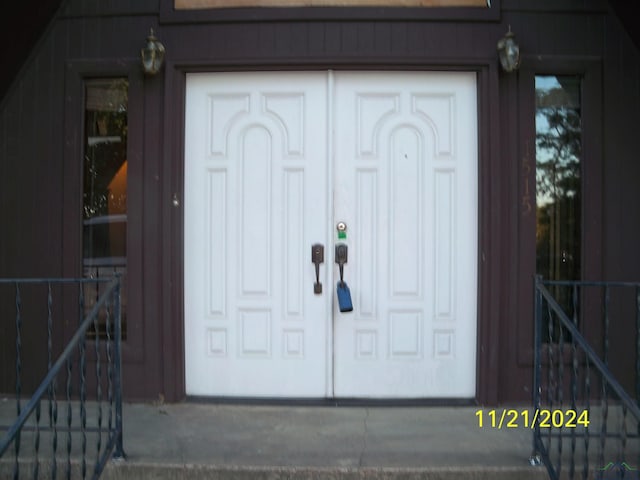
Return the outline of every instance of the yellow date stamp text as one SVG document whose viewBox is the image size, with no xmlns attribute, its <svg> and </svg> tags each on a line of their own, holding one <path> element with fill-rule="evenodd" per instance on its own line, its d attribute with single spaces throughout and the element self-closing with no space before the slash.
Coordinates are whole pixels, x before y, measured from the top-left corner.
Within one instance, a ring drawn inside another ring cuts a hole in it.
<svg viewBox="0 0 640 480">
<path fill-rule="evenodd" d="M 475 412 L 478 422 L 478 428 L 529 428 L 533 429 L 536 425 L 540 428 L 568 428 L 589 427 L 589 417 L 588 410 L 579 411 L 572 409 L 565 410 L 559 409 L 496 409 L 486 410 L 480 409 Z"/>
</svg>

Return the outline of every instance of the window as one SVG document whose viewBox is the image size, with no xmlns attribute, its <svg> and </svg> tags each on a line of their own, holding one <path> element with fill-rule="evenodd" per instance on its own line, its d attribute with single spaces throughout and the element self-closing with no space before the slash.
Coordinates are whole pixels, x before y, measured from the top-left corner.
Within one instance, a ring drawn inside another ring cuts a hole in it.
<svg viewBox="0 0 640 480">
<path fill-rule="evenodd" d="M 122 274 L 123 285 L 122 292 L 122 325 L 123 337 L 126 337 L 126 311 L 125 284 L 127 263 L 127 151 L 128 105 L 128 82 L 126 78 L 85 80 L 84 147 L 83 172 L 83 275 L 88 278 L 98 278 L 112 275 L 116 273 Z M 98 296 L 99 292 L 94 284 L 88 284 L 85 294 L 85 308 L 90 309 Z M 99 335 L 106 335 L 106 320 L 102 319 L 99 330 Z"/>
<path fill-rule="evenodd" d="M 536 273 L 546 280 L 580 280 L 582 273 L 581 257 L 582 235 L 582 166 L 581 78 L 577 76 L 535 76 L 536 114 Z M 572 297 L 572 289 L 558 286 L 552 288 L 552 292 L 570 318 L 578 304 Z M 559 332 L 549 333 L 550 340 L 557 340 Z"/>
</svg>

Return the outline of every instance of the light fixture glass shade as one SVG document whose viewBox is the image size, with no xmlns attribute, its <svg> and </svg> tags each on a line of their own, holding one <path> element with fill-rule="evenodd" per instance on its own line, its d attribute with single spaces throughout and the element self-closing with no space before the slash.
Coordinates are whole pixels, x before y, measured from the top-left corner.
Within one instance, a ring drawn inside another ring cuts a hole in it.
<svg viewBox="0 0 640 480">
<path fill-rule="evenodd" d="M 161 42 L 156 38 L 152 28 L 151 30 L 144 47 L 141 51 L 141 56 L 143 69 L 146 74 L 153 75 L 157 74 L 162 67 L 165 51 L 165 49 Z"/>
<path fill-rule="evenodd" d="M 515 40 L 515 36 L 509 26 L 509 30 L 504 37 L 499 40 L 497 44 L 497 48 L 500 62 L 502 67 L 505 72 L 511 72 L 517 70 L 520 64 L 520 55 L 519 46 Z"/>
</svg>

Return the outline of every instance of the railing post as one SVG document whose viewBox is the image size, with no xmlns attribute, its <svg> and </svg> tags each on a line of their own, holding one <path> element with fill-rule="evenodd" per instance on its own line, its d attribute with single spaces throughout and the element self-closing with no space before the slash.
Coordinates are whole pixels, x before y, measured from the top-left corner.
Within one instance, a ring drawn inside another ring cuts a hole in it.
<svg viewBox="0 0 640 480">
<path fill-rule="evenodd" d="M 21 367 L 22 369 L 21 358 L 22 353 L 21 351 L 22 341 L 21 339 L 22 323 L 21 313 L 22 305 L 19 282 L 16 282 L 15 287 L 15 295 L 16 317 L 15 321 L 16 329 L 16 361 L 15 365 L 16 373 L 16 412 L 18 417 L 22 413 L 21 408 L 21 392 L 22 388 L 21 383 Z M 20 473 L 19 462 L 21 439 L 21 432 L 19 431 L 15 434 L 14 452 L 15 456 L 14 471 L 14 478 L 19 478 Z"/>
<path fill-rule="evenodd" d="M 639 407 L 640 405 L 640 286 L 635 287 L 635 296 L 636 318 L 636 331 L 635 333 L 636 341 L 636 401 Z M 638 428 L 640 434 L 640 422 Z"/>
<path fill-rule="evenodd" d="M 539 411 L 541 402 L 541 346 L 542 342 L 541 338 L 542 332 L 542 295 L 539 289 L 542 280 L 542 276 L 536 275 L 534 278 L 534 350 L 533 393 L 533 412 Z M 540 453 L 540 427 L 536 421 L 533 431 L 533 436 L 532 455 L 529 462 L 533 465 L 539 465 L 541 462 Z"/>
<path fill-rule="evenodd" d="M 115 413 L 116 440 L 113 456 L 114 459 L 124 459 L 126 456 L 123 447 L 123 429 L 122 406 L 121 349 L 122 334 L 121 301 L 121 275 L 116 273 L 117 285 L 114 291 L 115 300 L 114 305 L 115 320 L 114 343 L 114 365 Z"/>
<path fill-rule="evenodd" d="M 636 403 L 640 408 L 640 286 L 636 286 L 635 291 L 636 322 L 636 373 Z M 640 437 L 640 420 L 636 419 L 636 434 Z M 638 449 L 637 460 L 639 466 L 640 464 L 640 449 Z"/>
</svg>

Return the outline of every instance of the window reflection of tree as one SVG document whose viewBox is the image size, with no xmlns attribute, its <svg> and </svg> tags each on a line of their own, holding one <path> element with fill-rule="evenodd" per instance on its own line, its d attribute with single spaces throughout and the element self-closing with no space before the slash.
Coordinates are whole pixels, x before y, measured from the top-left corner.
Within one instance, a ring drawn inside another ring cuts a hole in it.
<svg viewBox="0 0 640 480">
<path fill-rule="evenodd" d="M 536 145 L 537 149 L 536 176 L 537 216 L 536 241 L 536 272 L 548 280 L 579 280 L 581 276 L 581 171 L 582 139 L 580 101 L 580 79 L 576 77 L 555 77 L 556 82 L 551 83 L 550 88 L 536 88 Z M 573 316 L 580 302 L 574 302 L 572 289 L 568 287 L 555 287 L 553 293 L 567 314 Z M 558 340 L 560 331 L 556 328 L 547 334 L 553 340 Z"/>
</svg>

